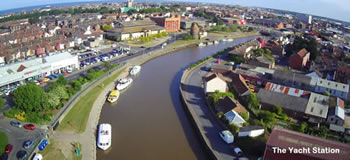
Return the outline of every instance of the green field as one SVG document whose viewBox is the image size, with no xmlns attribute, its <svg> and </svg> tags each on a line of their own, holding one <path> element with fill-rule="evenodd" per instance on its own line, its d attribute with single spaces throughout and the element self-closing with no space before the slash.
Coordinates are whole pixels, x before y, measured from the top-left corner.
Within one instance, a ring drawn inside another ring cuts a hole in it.
<svg viewBox="0 0 350 160">
<path fill-rule="evenodd" d="M 0 131 L 0 155 L 2 155 L 5 149 L 5 147 L 8 143 L 8 138 L 6 134 L 4 132 Z"/>
<path fill-rule="evenodd" d="M 123 72 L 125 68 L 122 69 L 122 70 L 111 76 L 98 85 L 92 88 L 91 90 L 78 100 L 78 101 L 73 107 L 60 124 L 57 130 L 62 131 L 72 131 L 76 133 L 81 133 L 85 132 L 86 127 L 92 107 L 97 98 L 101 93 L 103 91 L 104 87 L 111 83 Z"/>
</svg>

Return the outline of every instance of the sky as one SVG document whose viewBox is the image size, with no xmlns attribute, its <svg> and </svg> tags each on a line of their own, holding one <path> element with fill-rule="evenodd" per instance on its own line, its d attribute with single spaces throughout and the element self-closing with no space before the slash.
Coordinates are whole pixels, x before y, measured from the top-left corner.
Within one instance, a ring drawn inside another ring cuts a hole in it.
<svg viewBox="0 0 350 160">
<path fill-rule="evenodd" d="M 278 9 L 285 10 L 293 11 L 321 16 L 337 19 L 345 21 L 350 22 L 350 0 L 170 0 L 173 1 L 184 1 L 201 2 L 220 3 L 236 5 L 249 6 L 261 7 Z M 0 6 L 0 10 L 4 10 L 31 6 L 47 4 L 58 3 L 76 2 L 83 1 L 99 1 L 97 0 L 3 0 Z M 158 0 L 161 1 L 166 1 L 164 0 Z M 136 2 L 139 0 L 135 0 Z"/>
</svg>

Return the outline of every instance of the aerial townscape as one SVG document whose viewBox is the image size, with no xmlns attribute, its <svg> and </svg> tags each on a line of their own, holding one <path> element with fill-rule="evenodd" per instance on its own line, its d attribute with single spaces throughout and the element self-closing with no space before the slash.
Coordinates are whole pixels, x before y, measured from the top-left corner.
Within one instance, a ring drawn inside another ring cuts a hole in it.
<svg viewBox="0 0 350 160">
<path fill-rule="evenodd" d="M 117 159 L 176 160 L 208 159 L 229 160 L 350 160 L 350 22 L 305 12 L 301 13 L 286 10 L 221 3 L 187 2 L 155 2 L 127 0 L 119 1 L 105 1 L 73 2 L 57 4 L 44 4 L 0 11 L 0 160 L 113 160 Z"/>
</svg>

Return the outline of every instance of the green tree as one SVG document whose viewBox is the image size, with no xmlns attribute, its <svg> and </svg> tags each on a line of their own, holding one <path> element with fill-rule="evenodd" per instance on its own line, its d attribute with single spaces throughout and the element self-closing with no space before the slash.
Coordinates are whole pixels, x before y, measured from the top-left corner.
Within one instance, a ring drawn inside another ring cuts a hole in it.
<svg viewBox="0 0 350 160">
<path fill-rule="evenodd" d="M 249 121 L 249 112 L 240 112 L 239 114 L 245 121 Z"/>
<path fill-rule="evenodd" d="M 248 27 L 248 32 L 250 32 L 254 31 L 254 28 L 252 27 Z"/>
<path fill-rule="evenodd" d="M 61 75 L 59 76 L 58 77 L 58 78 L 56 82 L 57 83 L 60 85 L 63 85 L 64 86 L 68 83 L 66 78 L 62 75 Z"/>
<path fill-rule="evenodd" d="M 308 125 L 306 122 L 302 122 L 300 128 L 300 132 L 305 133 L 306 133 L 306 132 Z"/>
<path fill-rule="evenodd" d="M 59 85 L 57 86 L 50 91 L 49 93 L 51 93 L 57 96 L 62 100 L 66 100 L 70 97 L 69 96 L 66 90 L 65 86 Z"/>
<path fill-rule="evenodd" d="M 104 25 L 103 28 L 104 31 L 109 30 L 113 28 L 111 25 Z"/>
<path fill-rule="evenodd" d="M 235 135 L 238 134 L 239 130 L 239 128 L 236 124 L 232 123 L 229 124 L 229 129 L 231 132 L 232 133 Z"/>
<path fill-rule="evenodd" d="M 258 118 L 261 120 L 262 120 L 266 123 L 274 122 L 276 120 L 275 118 L 275 114 L 265 110 L 260 110 L 258 114 Z"/>
<path fill-rule="evenodd" d="M 46 95 L 48 98 L 47 102 L 50 107 L 50 109 L 54 109 L 59 105 L 61 101 L 60 102 L 60 97 L 51 92 L 47 93 L 46 94 Z"/>
<path fill-rule="evenodd" d="M 108 71 L 113 68 L 112 67 L 112 66 L 109 61 L 105 61 L 104 63 L 103 61 L 103 66 L 107 72 Z"/>
<path fill-rule="evenodd" d="M 2 96 L 0 96 L 0 109 L 6 108 L 5 107 L 5 102 Z"/>
<path fill-rule="evenodd" d="M 281 115 L 283 111 L 283 109 L 278 105 L 274 105 L 273 112 L 274 112 L 278 115 Z"/>
<path fill-rule="evenodd" d="M 220 119 L 224 117 L 224 113 L 222 112 L 218 112 L 217 115 L 218 118 Z"/>
<path fill-rule="evenodd" d="M 259 108 L 257 107 L 261 104 L 260 103 L 257 98 L 255 93 L 252 93 L 250 94 L 246 96 L 245 95 L 245 100 L 247 103 L 248 107 L 253 108 Z"/>
<path fill-rule="evenodd" d="M 321 126 L 319 129 L 319 135 L 322 137 L 326 137 L 328 132 L 329 132 L 329 129 L 325 126 Z"/>
<path fill-rule="evenodd" d="M 27 84 L 19 87 L 14 91 L 14 101 L 16 105 L 16 107 L 26 112 L 35 112 L 44 110 L 44 107 L 46 106 L 41 106 L 41 100 L 44 93 L 44 90 L 39 86 L 32 82 L 31 82 Z"/>
<path fill-rule="evenodd" d="M 209 96 L 209 99 L 210 101 L 213 105 L 217 103 L 219 99 L 223 98 L 227 96 L 231 98 L 234 98 L 234 95 L 230 92 L 225 92 L 227 93 L 221 92 L 220 93 L 217 89 L 214 93 Z"/>
<path fill-rule="evenodd" d="M 326 91 L 323 93 L 327 96 L 330 96 L 330 93 L 327 91 Z"/>
</svg>

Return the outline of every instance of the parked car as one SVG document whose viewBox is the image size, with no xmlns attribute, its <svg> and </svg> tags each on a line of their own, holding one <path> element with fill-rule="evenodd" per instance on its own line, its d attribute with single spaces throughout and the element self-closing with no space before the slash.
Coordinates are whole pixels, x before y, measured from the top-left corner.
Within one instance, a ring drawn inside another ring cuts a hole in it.
<svg viewBox="0 0 350 160">
<path fill-rule="evenodd" d="M 220 137 L 228 144 L 235 142 L 234 141 L 234 137 L 230 131 L 228 130 L 224 130 L 220 132 L 219 133 Z"/>
<path fill-rule="evenodd" d="M 12 120 L 10 123 L 11 125 L 16 127 L 21 128 L 22 126 L 22 125 L 19 121 L 15 120 Z"/>
<path fill-rule="evenodd" d="M 42 160 L 43 158 L 43 156 L 39 153 L 35 153 L 35 155 L 34 155 L 32 160 Z"/>
<path fill-rule="evenodd" d="M 5 148 L 5 154 L 10 154 L 13 149 L 13 145 L 9 144 L 7 144 Z"/>
<path fill-rule="evenodd" d="M 44 82 L 45 83 L 50 81 L 52 79 L 46 78 L 44 78 L 42 82 Z"/>
<path fill-rule="evenodd" d="M 241 157 L 243 154 L 242 150 L 238 147 L 235 147 L 234 150 L 235 154 L 239 157 Z"/>
<path fill-rule="evenodd" d="M 23 143 L 23 147 L 26 149 L 30 148 L 33 144 L 33 141 L 32 140 L 28 140 Z"/>
<path fill-rule="evenodd" d="M 19 160 L 23 160 L 26 159 L 27 155 L 28 156 L 26 151 L 22 150 L 21 150 L 17 152 L 17 155 L 16 155 Z"/>
<path fill-rule="evenodd" d="M 31 124 L 28 124 L 24 125 L 24 128 L 29 130 L 33 130 L 37 127 L 35 125 Z"/>
</svg>

